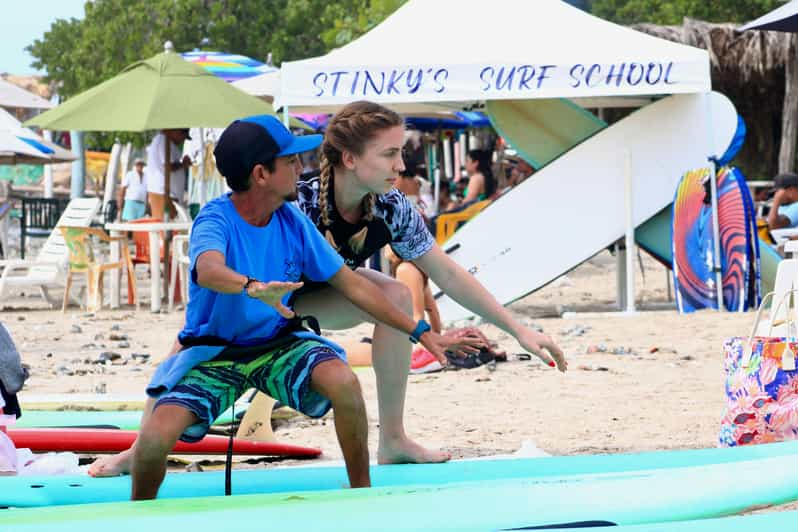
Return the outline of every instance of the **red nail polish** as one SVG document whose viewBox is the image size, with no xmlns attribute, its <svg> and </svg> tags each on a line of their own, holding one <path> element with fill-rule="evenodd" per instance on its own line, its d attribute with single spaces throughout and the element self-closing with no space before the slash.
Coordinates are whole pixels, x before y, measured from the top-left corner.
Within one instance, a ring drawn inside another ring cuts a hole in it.
<svg viewBox="0 0 798 532">
<path fill-rule="evenodd" d="M 555 362 L 551 361 L 547 364 L 551 367 L 555 367 L 556 366 Z"/>
</svg>

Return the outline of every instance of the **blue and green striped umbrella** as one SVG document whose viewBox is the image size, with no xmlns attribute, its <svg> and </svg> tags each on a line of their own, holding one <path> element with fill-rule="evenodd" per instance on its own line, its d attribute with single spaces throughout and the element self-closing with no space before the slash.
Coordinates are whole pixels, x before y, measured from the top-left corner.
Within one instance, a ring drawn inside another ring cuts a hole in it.
<svg viewBox="0 0 798 532">
<path fill-rule="evenodd" d="M 201 66 L 225 81 L 232 82 L 258 75 L 268 72 L 277 70 L 277 68 L 242 55 L 230 54 L 224 52 L 202 51 L 197 50 L 180 54 L 185 60 Z"/>
</svg>

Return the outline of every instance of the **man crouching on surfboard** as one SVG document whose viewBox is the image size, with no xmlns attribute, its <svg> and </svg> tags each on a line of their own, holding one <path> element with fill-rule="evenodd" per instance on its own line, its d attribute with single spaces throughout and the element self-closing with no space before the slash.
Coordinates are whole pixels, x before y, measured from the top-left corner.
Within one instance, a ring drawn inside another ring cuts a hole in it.
<svg viewBox="0 0 798 532">
<path fill-rule="evenodd" d="M 296 182 L 302 167 L 297 154 L 320 146 L 321 135 L 294 137 L 275 117 L 263 115 L 234 122 L 223 133 L 214 152 L 217 165 L 233 192 L 208 202 L 194 222 L 190 239 L 190 297 L 186 312 L 186 323 L 178 338 L 185 348 L 159 366 L 146 392 L 155 399 L 154 412 L 145 417 L 132 454 L 132 500 L 155 498 L 165 475 L 167 455 L 178 439 L 190 442 L 201 439 L 217 416 L 228 408 L 246 389 L 253 387 L 310 417 L 321 417 L 333 408 L 337 435 L 344 457 L 351 487 L 370 486 L 366 412 L 358 379 L 347 365 L 343 349 L 302 327 L 305 321 L 315 328 L 313 317 L 299 317 L 286 305 L 292 292 L 302 286 L 300 275 L 328 283 L 354 304 L 387 325 L 404 332 L 440 357 L 449 341 L 419 325 L 385 298 L 375 284 L 349 269 L 308 218 L 287 202 L 296 200 Z"/>
</svg>

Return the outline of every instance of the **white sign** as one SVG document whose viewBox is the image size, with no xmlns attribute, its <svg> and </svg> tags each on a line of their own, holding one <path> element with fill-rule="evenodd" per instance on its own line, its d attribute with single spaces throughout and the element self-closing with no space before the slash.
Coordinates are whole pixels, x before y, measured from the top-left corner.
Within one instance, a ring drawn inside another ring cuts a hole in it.
<svg viewBox="0 0 798 532">
<path fill-rule="evenodd" d="M 283 67 L 282 103 L 289 105 L 323 105 L 363 99 L 385 103 L 415 101 L 447 101 L 567 97 L 668 94 L 703 92 L 710 90 L 708 79 L 709 63 L 693 62 L 630 60 L 604 64 L 581 62 L 561 65 L 528 63 L 514 64 L 416 65 L 368 66 L 356 68 L 331 68 L 307 62 L 286 63 Z"/>
</svg>

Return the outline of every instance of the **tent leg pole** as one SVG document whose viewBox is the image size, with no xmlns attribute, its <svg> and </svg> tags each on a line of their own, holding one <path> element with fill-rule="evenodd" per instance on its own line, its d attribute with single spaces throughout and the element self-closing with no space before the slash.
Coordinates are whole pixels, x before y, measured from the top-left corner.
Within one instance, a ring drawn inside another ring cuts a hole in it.
<svg viewBox="0 0 798 532">
<path fill-rule="evenodd" d="M 626 150 L 625 157 L 625 199 L 626 221 L 625 248 L 626 270 L 626 312 L 630 314 L 635 312 L 635 264 L 634 266 L 635 249 L 633 211 L 632 165 L 632 158 L 630 150 Z"/>
<path fill-rule="evenodd" d="M 713 158 L 709 158 L 709 172 L 713 230 L 713 268 L 715 276 L 717 304 L 718 311 L 724 310 L 722 278 L 722 264 L 720 252 L 720 242 L 718 208 L 718 200 L 716 174 L 717 170 Z M 706 111 L 706 121 L 708 145 L 708 152 L 712 153 L 714 142 L 713 143 L 712 126 L 713 120 L 711 105 L 710 93 L 705 93 Z"/>
<path fill-rule="evenodd" d="M 625 240 L 618 240 L 614 245 L 616 256 L 616 283 L 617 295 L 616 300 L 619 311 L 624 311 L 627 305 L 626 266 L 626 257 Z"/>
</svg>

